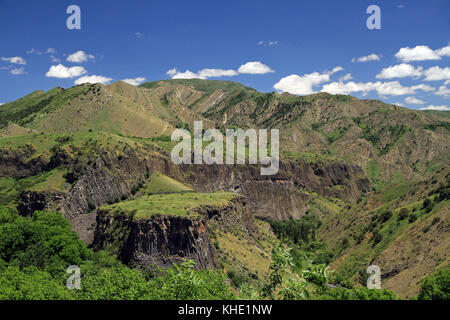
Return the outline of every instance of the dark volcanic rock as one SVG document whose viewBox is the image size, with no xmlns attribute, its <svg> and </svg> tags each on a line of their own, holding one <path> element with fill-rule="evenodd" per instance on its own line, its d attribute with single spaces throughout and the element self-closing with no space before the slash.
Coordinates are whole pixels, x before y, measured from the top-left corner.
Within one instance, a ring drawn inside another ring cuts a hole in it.
<svg viewBox="0 0 450 320">
<path fill-rule="evenodd" d="M 20 195 L 21 201 L 17 207 L 20 214 L 24 216 L 31 216 L 35 210 L 44 210 L 49 209 L 52 205 L 61 201 L 63 197 L 63 195 L 59 193 L 53 192 L 22 191 Z"/>
<path fill-rule="evenodd" d="M 166 216 L 155 216 L 145 219 L 134 219 L 133 215 L 116 212 L 112 213 L 105 210 L 99 210 L 97 217 L 97 226 L 92 247 L 97 250 L 108 248 L 118 255 L 119 259 L 129 266 L 140 267 L 150 266 L 154 264 L 165 267 L 176 263 L 180 263 L 187 259 L 194 259 L 198 268 L 217 267 L 217 259 L 209 236 L 211 232 L 208 226 L 210 221 L 214 220 L 222 228 L 229 231 L 238 229 L 246 233 L 249 239 L 255 239 L 259 238 L 258 232 L 251 213 L 247 208 L 246 198 L 239 196 L 224 207 L 208 206 L 197 208 L 194 215 L 186 217 L 165 215 Z"/>
<path fill-rule="evenodd" d="M 147 219 L 136 220 L 124 214 L 112 215 L 105 212 L 99 212 L 97 219 L 97 228 L 95 233 L 93 245 L 94 249 L 101 249 L 106 247 L 113 248 L 123 262 L 130 266 L 150 266 L 154 264 L 161 266 L 169 266 L 175 263 L 180 263 L 185 259 L 193 259 L 199 268 L 215 267 L 217 263 L 215 255 L 208 236 L 206 222 L 202 219 L 191 219 L 183 217 L 169 216 L 158 216 Z"/>
<path fill-rule="evenodd" d="M 17 208 L 20 214 L 24 216 L 31 216 L 34 211 L 39 210 L 43 210 L 47 207 L 48 203 L 48 197 L 47 193 L 43 192 L 21 192 L 20 197 L 22 202 L 18 206 Z"/>
</svg>

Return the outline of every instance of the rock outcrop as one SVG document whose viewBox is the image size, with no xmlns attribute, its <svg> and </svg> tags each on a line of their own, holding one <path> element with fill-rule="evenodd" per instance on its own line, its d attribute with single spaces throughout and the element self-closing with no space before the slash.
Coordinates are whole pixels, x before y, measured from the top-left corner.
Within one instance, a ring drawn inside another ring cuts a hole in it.
<svg viewBox="0 0 450 320">
<path fill-rule="evenodd" d="M 95 250 L 108 249 L 117 254 L 120 260 L 129 266 L 142 267 L 156 265 L 165 267 L 191 259 L 195 261 L 198 268 L 216 267 L 218 263 L 215 252 L 210 240 L 211 230 L 208 225 L 213 219 L 221 228 L 229 230 L 238 229 L 245 232 L 249 237 L 258 238 L 258 232 L 251 215 L 247 208 L 245 197 L 237 197 L 225 206 L 208 206 L 196 208 L 191 216 L 156 215 L 145 219 L 135 219 L 132 214 L 121 212 L 110 212 L 106 210 L 99 210 L 97 217 L 97 225 L 92 246 Z"/>
</svg>

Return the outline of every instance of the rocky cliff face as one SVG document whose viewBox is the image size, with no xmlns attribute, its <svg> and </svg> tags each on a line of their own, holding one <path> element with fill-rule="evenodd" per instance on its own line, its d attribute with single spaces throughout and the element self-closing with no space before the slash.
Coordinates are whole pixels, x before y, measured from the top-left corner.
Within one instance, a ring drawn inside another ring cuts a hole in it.
<svg viewBox="0 0 450 320">
<path fill-rule="evenodd" d="M 207 227 L 205 221 L 201 219 L 190 219 L 182 217 L 161 216 L 143 220 L 135 220 L 131 217 L 122 214 L 117 216 L 110 215 L 106 212 L 99 212 L 97 219 L 97 227 L 94 238 L 93 247 L 97 249 L 112 248 L 123 262 L 131 266 L 150 266 L 154 264 L 161 266 L 167 266 L 181 262 L 185 259 L 193 259 L 199 268 L 214 267 L 217 262 L 207 232 Z"/>
<path fill-rule="evenodd" d="M 154 172 L 165 172 L 169 175 L 174 176 L 180 176 L 180 172 L 177 167 L 170 162 L 167 158 L 156 155 L 152 157 L 144 157 L 131 150 L 119 157 L 115 157 L 110 154 L 105 154 L 95 159 L 91 165 L 80 165 L 74 161 L 69 161 L 67 179 L 72 179 L 73 186 L 68 193 L 65 194 L 62 200 L 59 204 L 62 212 L 66 217 L 70 219 L 86 213 L 109 202 L 117 202 L 123 196 L 131 196 L 131 190 L 141 182 L 145 182 L 145 177 Z"/>
<path fill-rule="evenodd" d="M 155 265 L 167 267 L 175 263 L 179 264 L 186 259 L 194 259 L 198 268 L 216 267 L 218 263 L 215 252 L 210 240 L 210 236 L 213 232 L 209 227 L 209 223 L 213 221 L 219 224 L 222 229 L 239 229 L 252 237 L 258 237 L 258 232 L 252 216 L 246 207 L 246 201 L 244 197 L 239 197 L 223 207 L 209 206 L 195 209 L 195 214 L 191 217 L 172 216 L 168 215 L 156 216 L 146 219 L 134 219 L 133 215 L 122 213 L 112 213 L 105 210 L 100 210 L 97 215 L 97 226 L 95 232 L 94 240 L 92 245 L 94 249 L 109 249 L 118 255 L 119 259 L 129 266 L 142 267 Z"/>
<path fill-rule="evenodd" d="M 182 167 L 184 172 L 190 172 L 188 179 L 196 190 L 202 192 L 209 192 L 221 190 L 236 192 L 247 196 L 252 212 L 257 216 L 266 218 L 277 219 L 300 218 L 307 209 L 305 204 L 308 196 L 300 192 L 297 188 L 305 188 L 326 196 L 339 197 L 348 201 L 354 201 L 360 197 L 362 191 L 372 191 L 369 181 L 359 166 L 340 163 L 333 163 L 321 165 L 302 162 L 280 162 L 280 168 L 278 174 L 273 176 L 261 176 L 259 167 L 255 165 L 191 165 Z"/>
<path fill-rule="evenodd" d="M 297 190 L 302 187 L 325 196 L 338 197 L 351 202 L 359 198 L 362 190 L 371 191 L 370 183 L 359 166 L 337 162 L 314 164 L 301 161 L 281 161 L 278 174 L 273 176 L 261 176 L 259 166 L 255 165 L 188 165 L 176 166 L 165 156 L 155 154 L 149 157 L 138 154 L 131 150 L 119 158 L 106 153 L 89 164 L 81 165 L 63 153 L 56 153 L 46 162 L 39 158 L 34 163 L 16 160 L 17 155 L 3 155 L 4 168 L 10 167 L 15 176 L 29 176 L 37 172 L 45 171 L 63 164 L 69 168 L 66 179 L 73 180 L 73 186 L 68 193 L 59 196 L 55 204 L 67 218 L 72 219 L 110 202 L 118 201 L 124 195 L 129 196 L 133 187 L 144 181 L 146 176 L 154 172 L 158 172 L 191 184 L 197 192 L 230 191 L 247 196 L 253 215 L 274 219 L 300 218 L 305 212 L 308 196 Z M 45 202 L 53 197 L 44 196 L 45 200 L 34 196 L 25 196 L 24 205 L 30 208 L 36 207 L 49 208 L 49 203 L 33 204 L 33 198 L 38 202 Z"/>
</svg>

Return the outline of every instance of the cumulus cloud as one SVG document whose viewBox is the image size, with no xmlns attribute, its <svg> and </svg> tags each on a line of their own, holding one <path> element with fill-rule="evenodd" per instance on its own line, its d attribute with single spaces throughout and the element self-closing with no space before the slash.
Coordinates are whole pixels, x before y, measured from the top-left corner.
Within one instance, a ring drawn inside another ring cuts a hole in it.
<svg viewBox="0 0 450 320">
<path fill-rule="evenodd" d="M 422 110 L 428 110 L 445 111 L 450 111 L 450 108 L 447 106 L 443 105 L 439 106 L 429 105 L 429 106 L 419 109 Z"/>
<path fill-rule="evenodd" d="M 77 77 L 87 72 L 83 67 L 79 66 L 75 66 L 68 68 L 61 64 L 57 64 L 59 65 L 52 65 L 49 70 L 46 74 L 46 77 L 65 78 L 72 78 Z"/>
<path fill-rule="evenodd" d="M 424 71 L 424 75 L 426 76 L 425 80 L 428 81 L 450 80 L 450 67 L 441 68 L 438 66 L 434 66 Z"/>
<path fill-rule="evenodd" d="M 366 56 L 365 56 L 357 58 L 353 58 L 352 61 L 353 62 L 364 62 L 375 61 L 379 61 L 381 59 L 381 55 L 378 55 L 374 53 L 373 53 Z"/>
<path fill-rule="evenodd" d="M 441 86 L 440 86 L 438 90 L 434 93 L 437 95 L 445 97 L 445 98 L 450 97 L 450 89 L 445 85 Z"/>
<path fill-rule="evenodd" d="M 202 78 L 197 74 L 193 72 L 189 71 L 191 70 L 187 70 L 184 72 L 176 72 L 176 73 L 172 75 L 172 79 L 192 79 L 196 78 L 203 79 L 205 78 Z"/>
<path fill-rule="evenodd" d="M 316 92 L 313 87 L 329 81 L 331 75 L 344 69 L 339 66 L 333 69 L 332 71 L 323 73 L 314 72 L 309 74 L 305 74 L 301 76 L 293 74 L 289 76 L 283 78 L 273 86 L 277 90 L 283 92 L 287 92 L 298 95 L 303 95 L 312 94 Z"/>
<path fill-rule="evenodd" d="M 396 65 L 385 68 L 377 75 L 376 76 L 377 79 L 388 79 L 397 78 L 412 77 L 417 78 L 421 76 L 423 72 L 423 68 L 419 66 L 419 67 L 416 68 L 409 64 L 404 63 Z"/>
<path fill-rule="evenodd" d="M 98 75 L 93 75 L 89 76 L 84 76 L 74 81 L 75 84 L 78 85 L 86 83 L 90 83 L 92 84 L 97 83 L 101 83 L 105 84 L 111 81 L 113 79 L 111 78 L 110 78 Z"/>
<path fill-rule="evenodd" d="M 440 60 L 441 56 L 433 50 L 427 46 L 423 45 L 419 45 L 411 49 L 410 47 L 401 48 L 395 55 L 395 57 L 404 62 L 416 61 L 435 60 Z"/>
<path fill-rule="evenodd" d="M 248 62 L 244 64 L 239 67 L 238 72 L 244 74 L 264 74 L 274 72 L 271 68 L 264 64 L 259 61 L 254 61 L 256 62 Z"/>
<path fill-rule="evenodd" d="M 215 77 L 230 76 L 234 76 L 239 75 L 237 74 L 239 73 L 234 70 L 230 69 L 226 70 L 220 69 L 203 69 L 198 72 L 198 75 L 202 78 L 207 79 L 205 78 Z"/>
<path fill-rule="evenodd" d="M 399 102 L 396 102 L 392 104 L 400 107 L 404 107 L 404 105 L 403 104 Z"/>
<path fill-rule="evenodd" d="M 85 62 L 91 59 L 94 59 L 94 56 L 90 54 L 86 54 L 84 51 L 80 50 L 72 54 L 70 54 L 66 60 L 73 63 L 80 63 Z"/>
<path fill-rule="evenodd" d="M 14 75 L 20 75 L 25 74 L 25 72 L 24 67 L 19 67 L 21 68 L 15 68 L 11 69 L 10 73 Z"/>
<path fill-rule="evenodd" d="M 408 87 L 401 85 L 398 81 L 382 82 L 379 81 L 375 82 L 355 82 L 351 81 L 346 83 L 342 82 L 334 82 L 326 84 L 322 87 L 322 92 L 327 92 L 331 94 L 349 94 L 357 92 L 363 93 L 364 95 L 371 91 L 376 91 L 380 95 L 384 96 L 389 95 L 395 96 L 411 94 L 415 94 L 417 90 L 428 91 L 432 91 L 435 89 L 430 86 L 424 84 Z"/>
<path fill-rule="evenodd" d="M 450 45 L 447 46 L 442 48 L 435 51 L 436 53 L 437 54 L 442 57 L 445 56 L 450 56 Z"/>
<path fill-rule="evenodd" d="M 170 76 L 174 76 L 177 72 L 177 70 L 178 69 L 174 68 L 169 70 L 165 73 Z"/>
<path fill-rule="evenodd" d="M 136 86 L 137 86 L 144 82 L 147 79 L 144 77 L 135 77 L 137 78 L 127 79 L 123 79 L 122 81 L 131 85 Z"/>
<path fill-rule="evenodd" d="M 426 103 L 425 102 L 415 97 L 411 97 L 413 96 L 405 98 L 405 102 L 410 104 L 414 104 L 418 105 Z"/>
<path fill-rule="evenodd" d="M 195 78 L 202 79 L 206 79 L 214 77 L 229 77 L 236 76 L 241 73 L 242 74 L 264 74 L 274 72 L 271 68 L 258 61 L 256 62 L 248 62 L 240 66 L 238 70 L 228 69 L 223 69 L 207 68 L 194 72 L 187 70 L 184 72 L 179 72 L 176 68 L 170 69 L 165 73 L 174 79 L 191 79 Z"/>
<path fill-rule="evenodd" d="M 6 61 L 13 64 L 17 64 L 24 65 L 26 64 L 26 60 L 19 56 L 15 56 L 17 57 L 1 57 L 1 60 Z"/>
<path fill-rule="evenodd" d="M 195 73 L 189 70 L 187 70 L 184 72 L 178 72 L 176 68 L 172 68 L 174 69 L 171 69 L 166 73 L 174 79 L 192 79 L 196 78 L 201 79 L 205 79 L 213 77 L 234 76 L 238 75 L 237 71 L 231 69 L 227 70 L 219 69 L 203 69 Z"/>
<path fill-rule="evenodd" d="M 303 95 L 312 94 L 316 92 L 313 88 L 313 86 L 329 81 L 329 74 L 320 74 L 315 72 L 313 73 L 300 76 L 294 74 L 283 78 L 273 86 L 276 90 L 284 92 L 288 92 L 292 94 Z"/>
</svg>

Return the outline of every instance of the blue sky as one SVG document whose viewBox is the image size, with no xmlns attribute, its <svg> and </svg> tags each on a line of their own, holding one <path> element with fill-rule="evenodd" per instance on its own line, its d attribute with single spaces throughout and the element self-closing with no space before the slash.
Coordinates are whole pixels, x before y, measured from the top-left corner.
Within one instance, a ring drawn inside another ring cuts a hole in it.
<svg viewBox="0 0 450 320">
<path fill-rule="evenodd" d="M 56 86 L 69 87 L 84 81 L 109 83 L 125 79 L 134 84 L 146 81 L 185 77 L 193 77 L 237 81 L 263 92 L 285 91 L 300 95 L 323 91 L 348 94 L 361 98 L 375 98 L 417 109 L 432 106 L 444 109 L 450 107 L 450 0 L 415 1 L 399 0 L 293 1 L 287 0 L 275 1 L 257 0 L 226 1 L 212 0 L 170 1 L 132 0 L 126 1 L 0 0 L 0 103 L 11 101 L 38 89 L 48 90 Z M 66 9 L 71 3 L 81 7 L 81 30 L 69 30 L 66 26 Z M 381 30 L 370 30 L 366 27 L 367 7 L 374 4 L 381 8 Z"/>
</svg>

